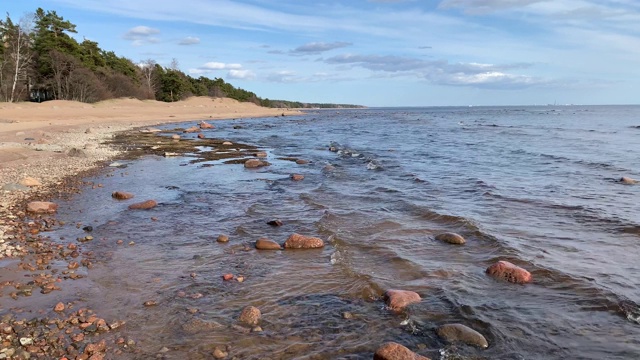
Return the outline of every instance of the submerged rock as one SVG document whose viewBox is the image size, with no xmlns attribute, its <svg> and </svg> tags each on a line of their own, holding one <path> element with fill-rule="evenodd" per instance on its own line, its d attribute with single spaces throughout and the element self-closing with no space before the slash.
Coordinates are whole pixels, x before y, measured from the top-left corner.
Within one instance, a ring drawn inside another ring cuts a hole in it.
<svg viewBox="0 0 640 360">
<path fill-rule="evenodd" d="M 194 317 L 182 325 L 182 330 L 189 334 L 195 334 L 213 330 L 218 329 L 224 326 L 214 321 L 206 321 L 199 318 Z"/>
<path fill-rule="evenodd" d="M 300 174 L 291 174 L 290 177 L 293 181 L 300 181 L 304 179 L 304 175 Z"/>
<path fill-rule="evenodd" d="M 244 167 L 247 168 L 257 168 L 262 167 L 267 165 L 266 163 L 260 160 L 256 159 L 250 159 L 244 162 Z"/>
<path fill-rule="evenodd" d="M 205 137 L 206 136 L 202 133 L 200 133 L 196 136 L 200 139 L 204 139 Z"/>
<path fill-rule="evenodd" d="M 488 343 L 485 337 L 478 332 L 462 324 L 447 324 L 439 327 L 436 332 L 439 336 L 448 342 L 452 343 L 457 342 L 461 342 L 466 344 L 483 348 L 488 348 Z"/>
<path fill-rule="evenodd" d="M 120 191 L 116 191 L 112 193 L 112 198 L 119 200 L 125 200 L 130 199 L 134 197 L 134 194 L 126 192 Z"/>
<path fill-rule="evenodd" d="M 422 300 L 419 294 L 413 291 L 390 289 L 385 292 L 384 296 L 385 302 L 389 308 L 395 311 L 399 311 L 403 309 L 407 306 L 414 303 L 418 303 Z"/>
<path fill-rule="evenodd" d="M 253 306 L 248 306 L 244 308 L 239 317 L 239 321 L 244 324 L 254 326 L 258 324 L 260 320 L 261 316 L 261 313 L 259 309 Z"/>
<path fill-rule="evenodd" d="M 302 249 L 321 248 L 325 245 L 322 239 L 315 237 L 310 237 L 294 233 L 288 238 L 284 244 L 285 249 Z"/>
<path fill-rule="evenodd" d="M 128 209 L 137 210 L 144 210 L 153 208 L 157 206 L 157 202 L 154 200 L 146 200 L 146 201 L 129 205 Z"/>
<path fill-rule="evenodd" d="M 448 233 L 442 233 L 435 236 L 435 239 L 441 241 L 451 244 L 461 245 L 466 243 L 466 240 L 460 235 L 456 233 L 446 232 Z"/>
<path fill-rule="evenodd" d="M 208 123 L 204 121 L 201 121 L 199 124 L 200 129 L 211 129 L 216 128 L 213 125 Z"/>
<path fill-rule="evenodd" d="M 266 223 L 269 225 L 278 227 L 283 225 L 283 222 L 281 220 L 277 219 L 273 220 L 271 220 Z"/>
<path fill-rule="evenodd" d="M 199 132 L 201 131 L 199 127 L 193 126 L 189 128 L 188 128 L 182 131 L 185 133 L 192 133 Z"/>
<path fill-rule="evenodd" d="M 431 360 L 428 358 L 420 355 L 397 343 L 393 342 L 389 342 L 380 346 L 376 351 L 373 357 L 374 360 Z"/>
<path fill-rule="evenodd" d="M 486 269 L 486 273 L 495 278 L 503 280 L 514 283 L 518 283 L 523 284 L 528 283 L 532 281 L 532 276 L 530 272 L 507 261 L 498 261 L 498 262 L 490 266 Z"/>
<path fill-rule="evenodd" d="M 36 201 L 32 201 L 27 204 L 27 209 L 26 207 L 27 212 L 35 213 L 39 214 L 46 213 L 53 213 L 57 211 L 58 205 L 52 202 Z"/>
<path fill-rule="evenodd" d="M 222 234 L 217 237 L 217 242 L 222 243 L 227 243 L 229 241 L 229 237 L 226 235 Z"/>
<path fill-rule="evenodd" d="M 634 184 L 638 183 L 638 180 L 633 179 L 629 177 L 625 177 L 623 176 L 619 181 L 624 184 Z"/>
<path fill-rule="evenodd" d="M 256 241 L 255 245 L 256 249 L 261 250 L 281 250 L 282 248 L 279 244 L 272 240 L 265 238 L 261 238 Z"/>
</svg>

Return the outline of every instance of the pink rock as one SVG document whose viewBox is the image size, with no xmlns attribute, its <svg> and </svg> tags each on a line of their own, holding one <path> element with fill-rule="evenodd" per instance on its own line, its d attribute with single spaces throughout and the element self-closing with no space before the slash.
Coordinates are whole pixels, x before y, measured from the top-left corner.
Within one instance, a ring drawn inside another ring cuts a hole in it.
<svg viewBox="0 0 640 360">
<path fill-rule="evenodd" d="M 248 325 L 257 325 L 259 322 L 261 317 L 261 313 L 259 309 L 253 306 L 249 306 L 245 307 L 240 315 L 239 320 L 241 322 Z"/>
<path fill-rule="evenodd" d="M 132 204 L 127 208 L 134 210 L 132 209 L 139 210 L 137 209 L 143 210 L 150 209 L 156 206 L 157 206 L 157 202 L 154 200 L 146 200 L 146 201 L 138 203 Z"/>
<path fill-rule="evenodd" d="M 119 200 L 123 200 L 130 199 L 134 197 L 134 194 L 126 192 L 118 191 L 116 191 L 112 193 L 112 197 L 115 199 Z"/>
<path fill-rule="evenodd" d="M 211 129 L 215 128 L 214 126 L 204 121 L 201 121 L 199 124 L 200 129 Z"/>
<path fill-rule="evenodd" d="M 52 202 L 36 201 L 32 201 L 27 204 L 27 209 L 26 207 L 27 212 L 36 213 L 36 214 L 49 213 L 53 213 L 57 211 L 58 205 Z"/>
<path fill-rule="evenodd" d="M 224 281 L 229 281 L 233 279 L 234 277 L 234 275 L 230 273 L 226 274 L 225 273 L 222 277 Z"/>
<path fill-rule="evenodd" d="M 322 248 L 324 245 L 323 239 L 318 238 L 305 236 L 295 233 L 288 238 L 284 244 L 285 249 L 301 249 Z"/>
<path fill-rule="evenodd" d="M 385 292 L 384 297 L 386 303 L 388 307 L 395 311 L 401 310 L 410 304 L 417 303 L 421 301 L 420 295 L 413 291 L 401 290 L 390 289 Z"/>
<path fill-rule="evenodd" d="M 255 245 L 256 249 L 263 250 L 281 250 L 282 248 L 279 244 L 272 240 L 265 238 L 261 238 L 257 240 Z"/>
<path fill-rule="evenodd" d="M 256 168 L 261 167 L 266 165 L 263 161 L 256 159 L 249 159 L 244 163 L 244 167 L 247 168 Z"/>
<path fill-rule="evenodd" d="M 300 181 L 304 179 L 304 175 L 300 174 L 292 174 L 291 173 L 290 178 L 295 181 Z"/>
<path fill-rule="evenodd" d="M 388 342 L 379 347 L 376 351 L 373 358 L 375 360 L 431 360 L 428 358 L 420 355 L 413 352 L 404 346 L 394 342 Z"/>
<path fill-rule="evenodd" d="M 532 276 L 530 272 L 507 261 L 499 261 L 492 265 L 487 268 L 486 273 L 496 278 L 505 280 L 509 282 L 522 284 L 532 282 Z"/>
</svg>

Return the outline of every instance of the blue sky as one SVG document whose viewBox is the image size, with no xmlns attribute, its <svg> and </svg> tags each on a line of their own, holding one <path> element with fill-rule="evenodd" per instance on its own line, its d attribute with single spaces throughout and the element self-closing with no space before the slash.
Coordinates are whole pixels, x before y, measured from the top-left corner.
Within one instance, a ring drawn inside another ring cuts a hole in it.
<svg viewBox="0 0 640 360">
<path fill-rule="evenodd" d="M 101 47 L 137 62 L 150 58 L 167 67 L 176 58 L 181 70 L 193 76 L 219 77 L 264 98 L 319 102 L 352 103 L 370 106 L 509 105 L 548 104 L 640 104 L 640 0 L 355 0 L 343 1 L 239 0 L 0 0 L 0 10 L 15 19 L 39 7 L 56 12 L 77 25 L 77 39 L 87 38 L 98 42 Z"/>
</svg>

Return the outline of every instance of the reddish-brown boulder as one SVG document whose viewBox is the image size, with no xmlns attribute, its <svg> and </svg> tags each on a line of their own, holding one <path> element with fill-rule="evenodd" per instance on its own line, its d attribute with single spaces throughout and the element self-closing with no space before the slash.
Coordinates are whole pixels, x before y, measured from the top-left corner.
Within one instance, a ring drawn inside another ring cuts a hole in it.
<svg viewBox="0 0 640 360">
<path fill-rule="evenodd" d="M 116 191 L 112 193 L 112 197 L 115 199 L 120 200 L 125 200 L 130 199 L 134 197 L 134 194 L 126 192 L 118 191 Z"/>
<path fill-rule="evenodd" d="M 154 200 L 146 200 L 146 201 L 138 203 L 132 204 L 127 208 L 131 209 L 140 210 L 144 210 L 153 208 L 157 206 L 157 202 Z"/>
<path fill-rule="evenodd" d="M 428 358 L 415 353 L 402 345 L 394 342 L 388 342 L 379 347 L 376 351 L 373 358 L 375 360 L 431 360 Z"/>
<path fill-rule="evenodd" d="M 228 274 L 224 274 L 222 277 L 224 281 L 229 281 L 233 279 L 234 277 L 234 275 L 230 273 L 226 273 Z"/>
<path fill-rule="evenodd" d="M 446 232 L 448 233 L 441 233 L 435 236 L 435 239 L 441 241 L 451 244 L 461 245 L 466 243 L 466 240 L 460 235 L 456 233 Z"/>
<path fill-rule="evenodd" d="M 248 306 L 243 309 L 238 320 L 242 323 L 253 326 L 258 324 L 260 320 L 261 317 L 261 313 L 259 309 L 253 306 Z"/>
<path fill-rule="evenodd" d="M 204 121 L 201 121 L 199 124 L 200 129 L 211 129 L 216 128 L 213 125 L 208 123 Z"/>
<path fill-rule="evenodd" d="M 197 138 L 202 139 L 206 138 L 205 137 L 205 136 L 203 133 L 199 133 L 197 136 Z"/>
<path fill-rule="evenodd" d="M 255 245 L 256 249 L 261 250 L 281 250 L 282 248 L 279 244 L 272 240 L 265 238 L 261 238 L 256 241 Z"/>
<path fill-rule="evenodd" d="M 33 201 L 28 203 L 26 208 L 27 212 L 39 214 L 46 213 L 53 213 L 57 211 L 58 205 L 52 202 L 37 201 Z"/>
<path fill-rule="evenodd" d="M 498 261 L 498 262 L 490 266 L 486 269 L 486 273 L 498 279 L 506 280 L 508 282 L 524 284 L 532 281 L 532 276 L 530 272 L 507 261 Z"/>
<path fill-rule="evenodd" d="M 284 244 L 285 249 L 301 249 L 322 248 L 324 245 L 323 239 L 318 238 L 305 236 L 295 233 L 288 238 Z"/>
<path fill-rule="evenodd" d="M 304 179 L 304 175 L 300 174 L 291 174 L 290 177 L 293 181 L 300 181 Z"/>
<path fill-rule="evenodd" d="M 420 302 L 421 298 L 419 294 L 412 291 L 391 289 L 385 292 L 384 296 L 385 302 L 389 308 L 395 311 L 401 310 L 407 306 L 411 304 Z"/>
<path fill-rule="evenodd" d="M 246 161 L 245 160 L 244 167 L 247 168 L 256 168 L 266 166 L 266 163 L 260 160 L 256 159 L 250 159 Z"/>
</svg>

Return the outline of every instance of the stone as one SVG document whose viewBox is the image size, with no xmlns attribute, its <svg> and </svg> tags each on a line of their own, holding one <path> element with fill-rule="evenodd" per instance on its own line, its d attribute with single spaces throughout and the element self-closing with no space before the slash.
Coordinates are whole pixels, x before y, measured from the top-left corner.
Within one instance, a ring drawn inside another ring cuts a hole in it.
<svg viewBox="0 0 640 360">
<path fill-rule="evenodd" d="M 221 144 L 227 146 L 233 145 L 233 143 L 229 141 L 225 141 Z"/>
<path fill-rule="evenodd" d="M 208 321 L 195 317 L 186 322 L 182 326 L 183 331 L 189 334 L 194 334 L 213 330 L 218 329 L 224 326 L 214 321 Z"/>
<path fill-rule="evenodd" d="M 92 128 L 88 128 L 85 130 L 85 134 L 90 134 L 94 132 Z"/>
<path fill-rule="evenodd" d="M 374 360 L 429 360 L 429 358 L 420 355 L 415 353 L 402 345 L 394 342 L 389 342 L 380 346 L 376 351 L 373 357 Z"/>
<path fill-rule="evenodd" d="M 296 162 L 296 164 L 301 165 L 307 164 L 310 162 L 307 160 L 302 159 L 298 159 L 294 162 Z"/>
<path fill-rule="evenodd" d="M 215 359 L 223 359 L 227 357 L 228 355 L 228 353 L 221 348 L 216 346 L 212 354 Z"/>
<path fill-rule="evenodd" d="M 261 313 L 259 309 L 253 306 L 248 306 L 244 308 L 239 317 L 239 321 L 247 325 L 253 326 L 258 325 L 259 322 L 261 317 Z"/>
<path fill-rule="evenodd" d="M 204 121 L 201 121 L 199 124 L 200 129 L 211 129 L 215 128 L 214 126 Z"/>
<path fill-rule="evenodd" d="M 532 277 L 531 273 L 526 270 L 507 261 L 498 261 L 498 262 L 490 266 L 486 269 L 486 273 L 495 278 L 503 280 L 514 283 L 524 284 L 532 281 Z"/>
<path fill-rule="evenodd" d="M 445 242 L 450 244 L 461 245 L 466 243 L 466 240 L 460 235 L 456 233 L 446 232 L 448 233 L 441 233 L 435 236 L 435 239 L 441 241 Z"/>
<path fill-rule="evenodd" d="M 291 174 L 290 177 L 293 181 L 300 181 L 304 179 L 304 175 L 300 174 Z"/>
<path fill-rule="evenodd" d="M 624 184 L 634 184 L 638 183 L 638 180 L 633 179 L 629 177 L 625 177 L 623 176 L 619 181 Z"/>
<path fill-rule="evenodd" d="M 256 249 L 261 250 L 281 250 L 282 248 L 279 244 L 272 240 L 265 238 L 261 238 L 256 241 L 255 245 Z"/>
<path fill-rule="evenodd" d="M 218 236 L 216 241 L 220 243 L 227 243 L 229 241 L 229 237 L 226 235 L 222 234 Z"/>
<path fill-rule="evenodd" d="M 77 157 L 86 158 L 87 156 L 86 152 L 84 150 L 75 148 L 72 148 L 66 152 L 69 157 Z"/>
<path fill-rule="evenodd" d="M 287 249 L 302 249 L 323 248 L 324 244 L 323 240 L 319 238 L 306 236 L 294 233 L 285 241 L 284 246 Z"/>
<path fill-rule="evenodd" d="M 157 301 L 153 300 L 149 300 L 147 301 L 146 301 L 142 304 L 146 307 L 150 307 L 155 306 L 157 305 Z"/>
<path fill-rule="evenodd" d="M 277 219 L 273 220 L 271 220 L 266 223 L 269 225 L 278 227 L 283 225 L 283 222 L 281 220 Z"/>
<path fill-rule="evenodd" d="M 199 133 L 197 136 L 197 138 L 202 139 L 206 138 L 205 137 L 205 136 L 203 133 Z"/>
<path fill-rule="evenodd" d="M 265 158 L 267 157 L 267 153 L 265 152 L 258 152 L 253 155 L 259 158 Z"/>
<path fill-rule="evenodd" d="M 134 194 L 127 192 L 120 191 L 116 191 L 111 194 L 112 198 L 119 200 L 125 200 L 130 199 L 134 197 Z"/>
<path fill-rule="evenodd" d="M 262 167 L 266 165 L 265 162 L 262 161 L 257 159 L 250 159 L 246 161 L 245 160 L 244 167 L 247 168 L 257 168 Z"/>
<path fill-rule="evenodd" d="M 488 348 L 488 343 L 485 337 L 478 332 L 462 324 L 447 324 L 437 328 L 436 333 L 445 340 L 450 343 L 461 342 L 470 345 L 482 348 Z"/>
<path fill-rule="evenodd" d="M 178 140 L 181 139 L 181 136 L 177 134 L 174 134 L 170 137 L 174 140 Z"/>
<path fill-rule="evenodd" d="M 183 132 L 186 133 L 192 133 L 199 132 L 201 131 L 199 127 L 194 126 L 184 130 Z"/>
<path fill-rule="evenodd" d="M 399 311 L 403 309 L 407 306 L 414 303 L 418 303 L 422 300 L 418 293 L 412 291 L 391 289 L 385 292 L 384 296 L 385 302 L 389 308 L 395 311 Z"/>
<path fill-rule="evenodd" d="M 65 307 L 65 305 L 61 302 L 60 302 L 55 305 L 54 310 L 56 312 L 60 312 L 64 311 Z"/>
<path fill-rule="evenodd" d="M 39 214 L 48 213 L 53 213 L 57 211 L 58 205 L 52 202 L 36 201 L 32 201 L 27 204 L 27 212 Z"/>
<path fill-rule="evenodd" d="M 32 177 L 26 177 L 19 181 L 19 183 L 20 185 L 28 187 L 33 187 L 42 186 L 41 182 L 38 180 Z"/>
<path fill-rule="evenodd" d="M 225 281 L 229 281 L 233 279 L 234 277 L 234 275 L 230 273 L 228 273 L 223 275 L 222 276 L 223 280 Z"/>
<path fill-rule="evenodd" d="M 129 205 L 129 209 L 135 210 L 139 209 L 144 210 L 153 208 L 157 206 L 157 202 L 154 200 L 146 200 L 146 201 Z"/>
</svg>

